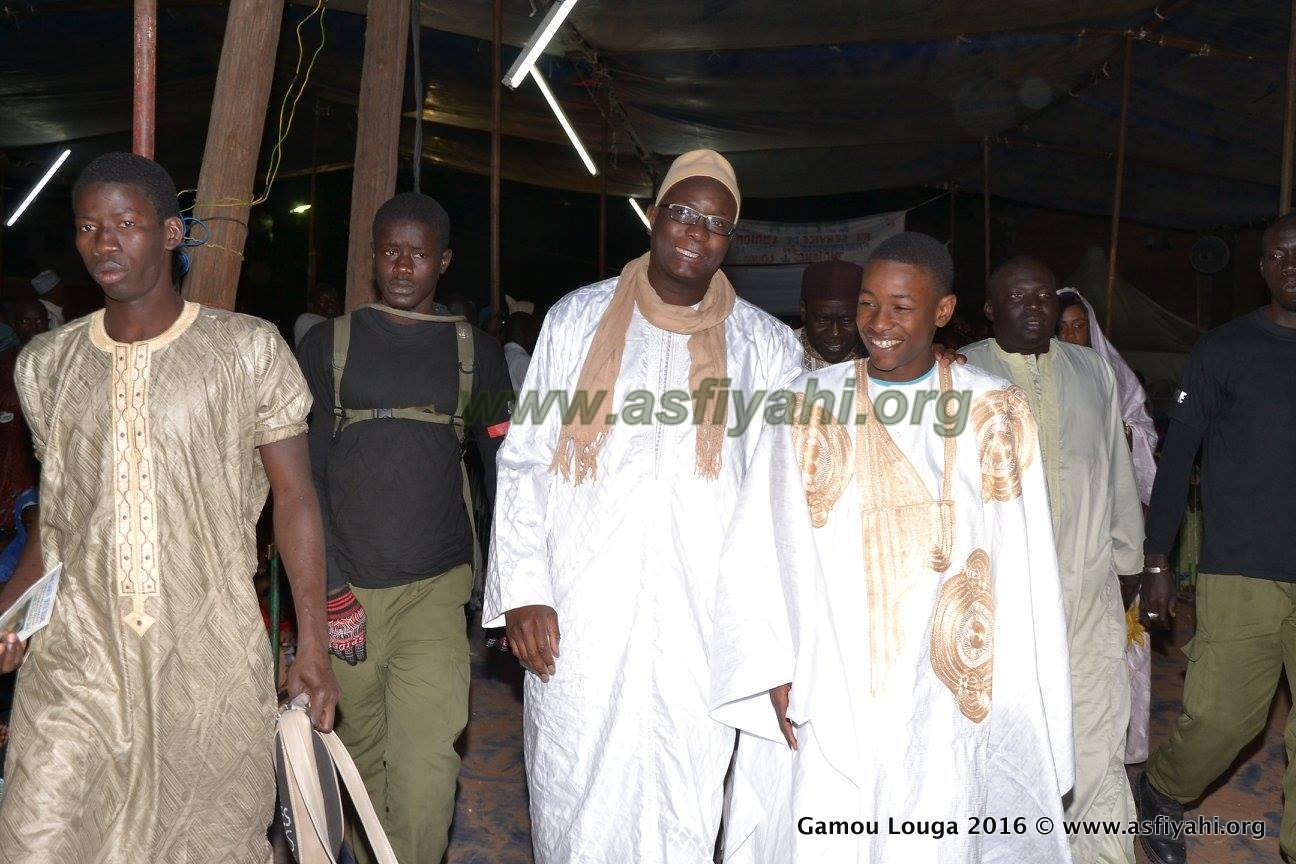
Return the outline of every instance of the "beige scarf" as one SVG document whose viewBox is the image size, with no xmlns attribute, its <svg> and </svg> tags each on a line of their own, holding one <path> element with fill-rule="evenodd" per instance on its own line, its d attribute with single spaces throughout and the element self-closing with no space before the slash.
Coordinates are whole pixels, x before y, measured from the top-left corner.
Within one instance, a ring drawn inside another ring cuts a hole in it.
<svg viewBox="0 0 1296 864">
<path fill-rule="evenodd" d="M 698 427 L 696 438 L 696 472 L 700 476 L 714 479 L 719 476 L 725 424 L 725 402 L 718 396 L 719 387 L 713 388 L 710 397 L 717 404 L 710 410 L 697 403 L 704 379 L 722 380 L 727 377 L 725 322 L 735 306 L 735 290 L 722 272 L 716 271 L 698 308 L 665 304 L 650 284 L 647 276 L 649 253 L 629 262 L 620 275 L 612 301 L 601 320 L 584 361 L 577 384 L 577 392 L 584 392 L 592 405 L 599 398 L 611 400 L 622 362 L 626 336 L 635 306 L 650 324 L 666 331 L 689 335 L 690 374 L 689 384 L 694 400 L 694 422 Z M 597 479 L 597 456 L 610 431 L 606 422 L 606 412 L 600 407 L 589 424 L 573 417 L 562 429 L 550 468 L 578 486 L 587 478 Z"/>
</svg>

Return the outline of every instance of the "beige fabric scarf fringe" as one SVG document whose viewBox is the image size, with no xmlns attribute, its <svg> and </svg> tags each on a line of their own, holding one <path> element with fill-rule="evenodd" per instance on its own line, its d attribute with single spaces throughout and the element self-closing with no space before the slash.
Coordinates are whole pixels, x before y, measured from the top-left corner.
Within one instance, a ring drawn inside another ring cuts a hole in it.
<svg viewBox="0 0 1296 864">
<path fill-rule="evenodd" d="M 649 254 L 630 261 L 621 272 L 611 304 L 603 315 L 586 356 L 577 383 L 577 392 L 585 392 L 592 405 L 604 394 L 591 422 L 582 424 L 575 416 L 563 428 L 549 469 L 578 486 L 587 478 L 597 481 L 598 455 L 610 431 L 605 421 L 622 363 L 626 336 L 636 304 L 644 318 L 654 326 L 670 332 L 689 335 L 688 347 L 690 358 L 689 385 L 693 400 L 693 421 L 696 426 L 696 473 L 711 480 L 719 476 L 725 431 L 725 400 L 720 398 L 721 385 L 712 388 L 709 399 L 715 403 L 703 417 L 698 402 L 702 382 L 709 378 L 720 382 L 727 377 L 725 322 L 735 306 L 736 293 L 728 279 L 717 270 L 698 308 L 671 305 L 663 302 L 649 283 L 647 274 Z"/>
</svg>

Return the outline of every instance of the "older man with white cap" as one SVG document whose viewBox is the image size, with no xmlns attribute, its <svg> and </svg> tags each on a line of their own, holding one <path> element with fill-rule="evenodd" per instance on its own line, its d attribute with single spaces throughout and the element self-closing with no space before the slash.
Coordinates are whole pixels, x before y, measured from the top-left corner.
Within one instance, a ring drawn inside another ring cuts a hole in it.
<svg viewBox="0 0 1296 864">
<path fill-rule="evenodd" d="M 736 296 L 720 269 L 738 218 L 741 197 L 731 165 L 717 153 L 701 149 L 679 156 L 667 174 L 650 215 L 650 252 L 626 264 L 619 277 L 580 289 L 560 301 L 547 315 L 508 437 L 499 455 L 497 507 L 483 618 L 486 627 L 506 624 L 511 647 L 526 667 L 524 733 L 536 862 L 670 863 L 711 861 L 719 828 L 724 775 L 734 748 L 734 731 L 708 718 L 713 597 L 721 545 L 763 421 L 749 410 L 754 395 L 781 387 L 800 372 L 801 349 L 789 328 Z M 526 417 L 546 395 L 554 393 L 570 400 L 587 399 L 591 412 Z"/>
<path fill-rule="evenodd" d="M 65 324 L 65 317 L 63 307 L 56 301 L 61 301 L 63 283 L 57 272 L 51 269 L 46 269 L 32 278 L 31 284 L 39 300 L 48 310 L 49 324 L 49 330 Z"/>
</svg>

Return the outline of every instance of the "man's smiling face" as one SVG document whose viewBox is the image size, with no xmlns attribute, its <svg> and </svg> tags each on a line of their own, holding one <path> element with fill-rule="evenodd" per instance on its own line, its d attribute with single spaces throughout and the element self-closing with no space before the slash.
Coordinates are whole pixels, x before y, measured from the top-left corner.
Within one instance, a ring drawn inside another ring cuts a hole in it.
<svg viewBox="0 0 1296 864">
<path fill-rule="evenodd" d="M 711 232 L 703 219 L 694 225 L 685 225 L 671 218 L 666 210 L 671 204 L 683 205 L 703 215 L 718 216 L 733 223 L 737 218 L 737 204 L 733 196 L 724 185 L 708 177 L 690 177 L 672 186 L 657 206 L 651 209 L 649 214 L 652 225 L 650 264 L 675 281 L 684 284 L 706 283 L 719 269 L 730 246 L 730 237 Z"/>
</svg>

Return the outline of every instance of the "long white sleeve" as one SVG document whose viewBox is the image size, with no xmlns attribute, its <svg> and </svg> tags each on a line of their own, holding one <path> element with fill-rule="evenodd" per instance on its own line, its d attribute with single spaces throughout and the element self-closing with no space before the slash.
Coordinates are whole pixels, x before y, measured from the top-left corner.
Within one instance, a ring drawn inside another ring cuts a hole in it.
<svg viewBox="0 0 1296 864">
<path fill-rule="evenodd" d="M 1068 634 L 1046 486 L 1038 445 L 1033 458 L 1021 475 L 1022 494 L 1017 500 L 989 505 L 995 524 L 993 533 L 998 547 L 992 555 L 999 592 L 996 599 L 1001 611 L 1015 610 L 1015 614 L 998 618 L 1002 627 L 996 643 L 996 684 L 998 688 L 999 658 L 1011 658 L 1025 651 L 1034 658 L 1059 796 L 1064 795 L 1074 784 L 1074 752 Z M 1029 597 L 1026 603 L 1011 593 L 1019 589 Z"/>
<path fill-rule="evenodd" d="M 766 426 L 751 462 L 722 556 L 716 601 L 714 631 L 717 635 L 711 655 L 713 717 L 723 723 L 774 741 L 783 741 L 767 691 L 793 681 L 800 633 L 801 593 L 814 590 L 814 575 L 791 572 L 800 563 L 817 567 L 817 558 L 787 425 Z"/>
<path fill-rule="evenodd" d="M 561 427 L 560 411 L 551 410 L 540 416 L 539 407 L 557 387 L 553 370 L 556 359 L 552 317 L 542 329 L 513 416 L 510 427 L 497 459 L 497 489 L 482 618 L 484 628 L 503 626 L 505 611 L 527 605 L 554 605 L 553 590 L 548 566 L 546 517 L 549 492 L 554 479 L 549 469 Z"/>
</svg>

